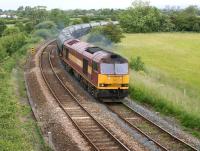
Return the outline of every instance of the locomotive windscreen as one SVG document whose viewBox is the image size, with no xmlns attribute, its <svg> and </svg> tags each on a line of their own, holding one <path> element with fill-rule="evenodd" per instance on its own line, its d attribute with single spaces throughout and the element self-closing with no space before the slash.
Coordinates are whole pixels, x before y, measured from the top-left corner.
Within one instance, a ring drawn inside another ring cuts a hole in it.
<svg viewBox="0 0 200 151">
<path fill-rule="evenodd" d="M 100 68 L 101 71 L 101 74 L 128 74 L 128 63 L 118 64 L 113 64 L 101 63 L 100 66 L 101 70 Z"/>
</svg>

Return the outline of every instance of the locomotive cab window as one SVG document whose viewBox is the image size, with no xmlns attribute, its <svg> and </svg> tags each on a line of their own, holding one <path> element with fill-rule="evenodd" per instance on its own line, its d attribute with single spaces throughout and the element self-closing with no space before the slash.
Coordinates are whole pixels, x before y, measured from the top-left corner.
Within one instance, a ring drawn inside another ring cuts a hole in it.
<svg viewBox="0 0 200 151">
<path fill-rule="evenodd" d="M 93 62 L 92 67 L 94 71 L 98 71 L 98 64 L 95 62 Z"/>
</svg>

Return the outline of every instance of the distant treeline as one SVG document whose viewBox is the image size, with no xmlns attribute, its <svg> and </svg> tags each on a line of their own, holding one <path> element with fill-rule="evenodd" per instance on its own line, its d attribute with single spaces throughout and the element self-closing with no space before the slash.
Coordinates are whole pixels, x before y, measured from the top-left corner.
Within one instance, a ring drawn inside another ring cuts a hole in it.
<svg viewBox="0 0 200 151">
<path fill-rule="evenodd" d="M 162 32 L 179 31 L 200 32 L 200 9 L 196 6 L 190 6 L 184 9 L 168 8 L 161 10 L 155 7 L 150 6 L 148 2 L 137 1 L 133 3 L 131 7 L 119 14 L 119 19 L 124 30 L 131 33 L 134 32 L 138 33 L 140 32 L 144 33 L 149 32 Z"/>
<path fill-rule="evenodd" d="M 141 33 L 152 32 L 171 32 L 176 31 L 180 32 L 184 31 L 191 32 L 200 32 L 200 9 L 196 6 L 190 6 L 184 9 L 176 8 L 171 8 L 159 9 L 155 7 L 149 5 L 149 3 L 138 0 L 136 0 L 129 8 L 125 9 L 101 9 L 97 10 L 93 9 L 89 10 L 82 10 L 78 9 L 74 10 L 65 10 L 67 11 L 57 9 L 47 10 L 45 6 L 29 7 L 30 6 L 24 7 L 19 7 L 16 11 L 12 10 L 8 10 L 4 11 L 0 9 L 0 14 L 5 14 L 13 16 L 17 14 L 18 18 L 0 19 L 0 27 L 2 26 L 1 24 L 13 24 L 17 24 L 21 26 L 25 26 L 25 30 L 30 33 L 35 25 L 44 21 L 52 21 L 56 24 L 58 29 L 61 29 L 67 26 L 72 24 L 87 23 L 91 21 L 98 21 L 105 20 L 107 21 L 112 20 L 116 20 L 120 21 L 121 26 L 125 32 L 132 33 L 136 33 L 143 32 Z"/>
</svg>

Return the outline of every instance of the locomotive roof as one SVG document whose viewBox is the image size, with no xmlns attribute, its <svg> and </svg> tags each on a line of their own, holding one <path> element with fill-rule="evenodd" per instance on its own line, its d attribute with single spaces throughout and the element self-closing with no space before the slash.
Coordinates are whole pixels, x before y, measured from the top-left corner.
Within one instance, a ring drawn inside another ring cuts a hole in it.
<svg viewBox="0 0 200 151">
<path fill-rule="evenodd" d="M 64 45 L 82 54 L 88 58 L 95 61 L 96 62 L 113 63 L 125 63 L 128 61 L 119 55 L 109 51 L 103 49 L 99 47 L 97 47 L 91 44 L 84 42 L 81 41 L 77 39 L 71 39 L 66 41 L 65 41 Z"/>
</svg>

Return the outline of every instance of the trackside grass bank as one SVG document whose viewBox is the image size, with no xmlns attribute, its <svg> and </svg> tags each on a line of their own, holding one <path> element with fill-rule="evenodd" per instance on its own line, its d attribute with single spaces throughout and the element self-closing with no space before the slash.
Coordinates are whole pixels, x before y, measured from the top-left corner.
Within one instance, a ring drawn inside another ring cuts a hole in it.
<svg viewBox="0 0 200 151">
<path fill-rule="evenodd" d="M 12 56 L 8 57 L 0 63 L 0 150 L 5 151 L 11 151 L 44 150 L 48 150 L 44 142 L 36 123 L 33 119 L 30 107 L 26 100 L 26 94 L 23 77 L 23 67 L 25 63 L 26 57 L 26 52 L 30 45 L 26 44 L 15 53 Z"/>
<path fill-rule="evenodd" d="M 120 44 L 117 45 L 117 52 L 128 58 L 140 56 L 145 63 L 146 67 L 146 72 L 139 72 L 131 71 L 130 96 L 134 99 L 140 102 L 145 103 L 150 105 L 160 112 L 174 117 L 188 130 L 192 133 L 200 138 L 200 69 L 200 42 L 200 34 L 192 33 L 154 33 L 152 34 L 125 34 L 125 37 Z"/>
</svg>

